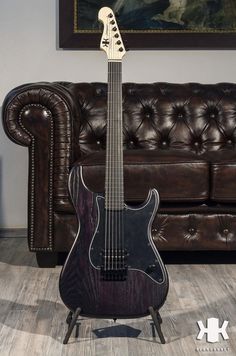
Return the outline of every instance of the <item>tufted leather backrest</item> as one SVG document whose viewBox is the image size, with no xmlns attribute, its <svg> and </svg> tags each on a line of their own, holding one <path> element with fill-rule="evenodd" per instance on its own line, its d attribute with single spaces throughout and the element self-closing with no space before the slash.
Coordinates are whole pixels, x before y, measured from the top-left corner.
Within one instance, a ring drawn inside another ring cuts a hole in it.
<svg viewBox="0 0 236 356">
<path fill-rule="evenodd" d="M 124 130 L 124 149 L 152 149 L 156 150 L 179 149 L 191 151 L 197 154 L 224 149 L 234 150 L 236 141 L 236 84 L 225 83 L 206 85 L 196 83 L 180 84 L 161 83 L 145 84 L 124 83 L 123 88 L 123 108 Z M 78 140 L 81 152 L 84 154 L 105 149 L 106 131 L 107 85 L 102 83 L 60 83 L 71 92 L 79 108 L 79 135 Z"/>
</svg>

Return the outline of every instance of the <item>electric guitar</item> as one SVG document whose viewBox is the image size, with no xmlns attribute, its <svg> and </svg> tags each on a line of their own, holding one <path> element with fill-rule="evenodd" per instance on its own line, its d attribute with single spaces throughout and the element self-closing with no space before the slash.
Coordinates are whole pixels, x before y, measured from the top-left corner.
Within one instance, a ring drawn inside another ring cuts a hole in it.
<svg viewBox="0 0 236 356">
<path fill-rule="evenodd" d="M 79 307 L 80 315 L 86 316 L 112 318 L 129 318 L 146 316 L 150 313 L 149 306 L 153 307 L 153 310 L 158 311 L 165 301 L 168 291 L 168 276 L 164 265 L 154 244 L 151 234 L 151 227 L 159 205 L 159 196 L 156 189 L 151 189 L 145 202 L 138 206 L 128 206 L 124 200 L 123 163 L 122 99 L 122 92 L 121 63 L 125 50 L 113 11 L 107 7 L 103 7 L 99 12 L 99 20 L 103 23 L 104 27 L 100 48 L 106 52 L 108 59 L 108 89 L 105 188 L 105 194 L 94 193 L 87 188 L 83 178 L 83 169 L 79 164 L 71 169 L 69 180 L 69 191 L 78 218 L 79 228 L 77 236 L 60 275 L 59 286 L 61 299 L 73 314 Z"/>
</svg>

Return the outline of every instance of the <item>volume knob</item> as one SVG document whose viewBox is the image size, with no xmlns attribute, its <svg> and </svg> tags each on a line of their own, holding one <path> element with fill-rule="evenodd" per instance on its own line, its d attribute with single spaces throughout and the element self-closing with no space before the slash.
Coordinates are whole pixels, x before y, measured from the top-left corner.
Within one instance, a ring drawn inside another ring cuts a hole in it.
<svg viewBox="0 0 236 356">
<path fill-rule="evenodd" d="M 145 272 L 149 274 L 155 271 L 156 266 L 154 265 L 156 264 L 150 264 L 146 269 L 146 271 Z"/>
</svg>

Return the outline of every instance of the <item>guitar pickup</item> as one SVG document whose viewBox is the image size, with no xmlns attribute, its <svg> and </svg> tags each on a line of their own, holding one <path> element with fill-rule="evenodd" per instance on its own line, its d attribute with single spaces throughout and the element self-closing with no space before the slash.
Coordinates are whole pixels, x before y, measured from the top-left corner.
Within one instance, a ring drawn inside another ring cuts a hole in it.
<svg viewBox="0 0 236 356">
<path fill-rule="evenodd" d="M 107 250 L 102 250 L 102 257 L 101 274 L 102 280 L 107 281 L 122 281 L 126 280 L 127 275 L 128 267 L 126 263 L 127 255 L 127 251 L 123 249 L 105 249 Z"/>
</svg>

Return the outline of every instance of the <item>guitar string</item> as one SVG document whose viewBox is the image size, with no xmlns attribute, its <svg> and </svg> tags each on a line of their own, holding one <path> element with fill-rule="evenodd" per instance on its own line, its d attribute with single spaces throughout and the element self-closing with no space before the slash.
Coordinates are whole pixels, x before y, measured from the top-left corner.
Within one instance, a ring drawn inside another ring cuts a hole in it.
<svg viewBox="0 0 236 356">
<path fill-rule="evenodd" d="M 109 100 L 109 89 L 108 87 L 107 95 L 107 124 L 106 143 L 106 180 L 105 191 L 106 193 L 105 200 L 105 244 L 104 259 L 105 259 L 104 263 L 105 271 L 108 267 L 108 238 L 109 230 L 108 211 L 108 197 L 109 177 L 109 168 L 108 164 L 109 158 L 109 141 L 108 143 L 109 135 L 109 129 L 110 131 L 109 124 L 109 113 L 110 109 Z M 110 69 L 109 62 L 108 63 L 108 86 L 109 86 Z"/>
<path fill-rule="evenodd" d="M 119 203 L 118 222 L 118 238 L 119 242 L 117 247 L 118 247 L 119 254 L 118 252 L 119 265 L 118 268 L 120 268 L 120 241 L 121 243 L 120 236 L 120 226 L 121 228 L 120 221 L 121 223 L 120 216 L 120 203 L 121 183 L 121 141 L 120 143 L 122 134 L 121 130 L 122 114 L 120 104 L 121 104 L 120 100 L 121 100 L 120 96 L 121 94 L 120 65 L 121 65 L 118 61 L 117 65 L 118 81 L 119 90 L 118 88 L 118 109 L 119 115 L 118 130 L 119 134 L 118 139 L 118 161 L 119 163 L 118 168 L 119 166 L 118 175 L 119 179 L 118 184 L 119 188 L 118 193 L 119 199 Z"/>
<path fill-rule="evenodd" d="M 111 67 L 111 62 L 110 64 L 110 69 L 109 88 L 109 103 L 110 107 L 109 118 L 109 147 L 108 145 L 109 152 L 108 171 L 109 169 L 108 198 L 108 207 L 107 205 L 108 213 L 108 222 L 109 226 L 108 239 L 109 243 L 108 244 L 108 252 L 107 250 L 108 256 L 108 271 L 111 267 L 111 245 L 110 241 L 111 237 L 111 213 L 110 209 L 111 203 L 111 156 L 112 152 L 111 148 L 112 120 L 111 122 L 112 116 L 112 95 L 111 88 L 112 90 L 111 84 L 112 86 L 111 78 L 112 74 L 111 72 L 112 68 Z"/>
<path fill-rule="evenodd" d="M 106 237 L 105 256 L 104 255 L 105 261 L 105 270 L 109 269 L 110 260 L 109 256 L 110 246 L 110 237 L 109 239 L 110 231 L 109 206 L 110 184 L 110 168 L 108 163 L 110 162 L 110 135 L 111 125 L 110 121 L 111 113 L 111 94 L 110 90 L 111 72 L 110 63 L 108 60 L 108 78 L 107 99 L 108 103 L 107 104 L 107 124 L 106 145 L 106 192 L 105 203 L 106 215 L 106 219 L 105 223 L 107 232 Z M 108 34 L 108 38 L 110 38 L 111 33 L 110 32 L 110 28 L 108 25 L 109 18 L 107 18 L 107 27 L 109 30 Z"/>
<path fill-rule="evenodd" d="M 120 245 L 118 247 L 118 240 L 120 243 L 121 219 L 120 220 L 121 190 L 121 173 L 120 160 L 121 156 L 120 152 L 121 146 L 120 142 L 121 136 L 121 122 L 120 99 L 120 83 L 121 85 L 120 78 L 120 62 L 114 62 L 115 86 L 115 94 L 114 98 L 115 106 L 115 111 L 116 115 L 114 118 L 114 129 L 117 133 L 115 137 L 115 151 L 114 158 L 115 156 L 114 163 L 115 167 L 114 168 L 115 175 L 114 194 L 115 201 L 114 205 L 115 211 L 114 215 L 115 237 L 115 264 L 116 270 L 118 267 L 118 248 Z"/>
<path fill-rule="evenodd" d="M 122 119 L 122 114 L 120 108 L 120 92 L 121 88 L 120 73 L 120 64 L 118 61 L 117 67 L 118 87 L 119 85 L 118 94 L 118 109 L 119 115 L 118 130 L 119 134 L 118 139 L 118 161 L 119 163 L 118 168 L 119 166 L 118 175 L 119 179 L 118 184 L 119 187 L 118 192 L 119 197 L 120 197 L 121 183 L 121 177 L 120 154 L 120 148 L 121 150 L 120 143 L 120 139 L 121 133 L 120 126 Z M 118 244 L 117 248 L 118 250 L 118 259 L 117 257 L 118 263 L 118 270 L 121 266 L 120 265 L 120 201 L 119 203 L 118 222 Z"/>
<path fill-rule="evenodd" d="M 117 62 L 116 67 L 116 71 L 117 79 L 116 77 L 117 85 L 117 106 L 118 120 L 117 124 L 118 138 L 117 152 L 118 158 L 118 168 L 117 173 L 118 177 L 117 192 L 118 199 L 117 206 L 118 210 L 117 214 L 118 222 L 118 228 L 117 230 L 119 242 L 119 262 L 121 262 L 122 245 L 121 243 L 122 241 L 121 233 L 122 231 L 122 216 L 121 218 L 122 212 L 122 169 L 123 167 L 121 165 L 122 161 L 123 147 L 123 143 L 122 116 L 122 101 L 121 103 L 122 97 L 122 89 L 121 84 L 122 86 L 121 75 L 121 62 Z M 121 263 L 120 263 L 119 267 L 122 268 Z"/>
<path fill-rule="evenodd" d="M 108 98 L 109 102 L 108 103 L 109 109 L 108 116 L 107 121 L 108 119 L 108 125 L 109 129 L 107 133 L 108 144 L 107 148 L 108 152 L 108 160 L 107 164 L 108 168 L 108 178 L 107 201 L 107 205 L 106 210 L 107 208 L 108 222 L 107 220 L 108 226 L 108 244 L 107 249 L 108 271 L 110 268 L 110 214 L 109 210 L 110 200 L 110 184 L 111 186 L 110 177 L 110 166 L 109 162 L 111 161 L 110 136 L 111 138 L 111 68 L 110 68 L 111 66 L 109 62 L 109 67 L 110 71 L 109 72 L 108 92 Z"/>
<path fill-rule="evenodd" d="M 107 217 L 108 219 L 107 212 L 107 195 L 108 177 L 108 167 L 106 163 L 105 181 L 105 239 L 104 258 L 104 269 L 106 272 L 107 266 L 107 237 L 108 232 L 107 229 Z M 109 127 L 108 118 L 109 106 L 109 102 L 107 102 L 107 125 L 106 144 L 106 161 L 107 163 L 107 159 L 108 151 L 107 149 L 108 145 L 108 133 Z M 109 82 L 109 61 L 108 63 L 108 84 Z M 108 100 L 108 96 L 107 94 L 107 98 Z"/>
<path fill-rule="evenodd" d="M 111 268 L 111 238 L 112 228 L 111 223 L 112 225 L 111 218 L 111 205 L 112 203 L 111 198 L 112 174 L 112 162 L 111 164 L 112 158 L 112 113 L 113 109 L 112 90 L 112 64 L 110 64 L 110 70 L 111 68 L 110 77 L 110 109 L 111 107 L 110 115 L 109 119 L 110 121 L 109 146 L 110 153 L 109 165 L 109 177 L 110 175 L 109 184 L 109 202 L 108 206 L 109 226 L 110 226 L 109 233 L 109 247 L 108 251 L 109 261 L 109 271 Z"/>
<path fill-rule="evenodd" d="M 119 237 L 119 268 L 122 268 L 122 266 L 120 262 L 121 256 L 121 210 L 121 195 L 122 181 L 121 183 L 122 171 L 121 161 L 122 151 L 122 145 L 121 141 L 122 135 L 122 119 L 121 100 L 121 92 L 122 88 L 121 87 L 122 83 L 121 78 L 121 70 L 120 72 L 121 63 L 118 63 L 117 68 L 118 66 L 118 78 L 119 88 L 118 99 L 119 121 L 118 125 L 119 129 L 119 151 L 118 153 L 119 167 L 119 212 L 118 217 L 119 215 L 119 227 L 118 231 Z"/>
<path fill-rule="evenodd" d="M 114 170 L 115 164 L 114 159 L 115 159 L 114 155 L 115 149 L 114 148 L 115 143 L 114 126 L 115 107 L 114 94 L 115 87 L 114 78 L 114 67 L 112 64 L 112 146 L 111 144 L 112 150 L 112 156 L 111 165 L 112 173 L 111 171 L 112 176 L 111 180 L 112 182 L 111 184 L 112 188 L 111 195 L 111 201 L 112 201 L 111 205 L 111 209 L 112 213 L 111 212 L 112 217 L 111 222 L 112 226 L 111 243 L 112 264 L 112 271 L 114 268 L 114 231 L 115 227 L 114 216 L 115 215 L 114 210 L 115 201 L 114 197 L 115 193 L 114 194 L 115 176 L 115 168 Z M 114 54 L 114 42 L 112 42 L 112 54 Z"/>
<path fill-rule="evenodd" d="M 110 181 L 110 190 L 109 197 L 110 201 L 109 206 L 109 214 L 110 232 L 109 237 L 110 241 L 109 256 L 110 264 L 109 269 L 112 269 L 112 235 L 113 231 L 112 216 L 112 183 L 113 185 L 112 178 L 112 164 L 113 148 L 112 150 L 113 140 L 113 104 L 114 106 L 113 97 L 113 80 L 112 75 L 113 77 L 112 70 L 112 63 L 111 65 L 110 85 L 111 95 L 111 104 L 110 123 L 111 127 L 110 136 Z"/>
<path fill-rule="evenodd" d="M 117 261 L 116 257 L 117 239 L 117 210 L 118 206 L 117 197 L 118 192 L 117 181 L 118 180 L 117 173 L 118 175 L 117 168 L 117 134 L 118 136 L 117 127 L 118 114 L 117 107 L 117 97 L 118 93 L 117 92 L 118 88 L 117 77 L 116 69 L 116 65 L 115 63 L 114 70 L 114 91 L 115 89 L 114 96 L 115 113 L 114 118 L 114 144 L 115 148 L 114 157 L 114 173 L 115 171 L 114 179 L 115 183 L 114 194 L 115 205 L 114 214 L 115 224 L 114 233 L 115 237 L 114 244 L 114 260 L 115 258 L 114 264 L 114 268 L 117 269 L 117 265 L 116 261 Z"/>
<path fill-rule="evenodd" d="M 112 228 L 111 237 L 111 268 L 113 271 L 114 267 L 114 260 L 113 256 L 114 252 L 114 225 L 114 175 L 115 177 L 114 168 L 114 115 L 115 111 L 114 92 L 114 67 L 112 62 L 112 75 L 111 77 L 112 87 L 112 133 L 111 138 L 112 136 L 111 145 L 111 153 L 112 157 L 111 162 L 111 224 Z M 112 43 L 112 56 L 114 52 L 113 49 L 113 41 Z"/>
</svg>

